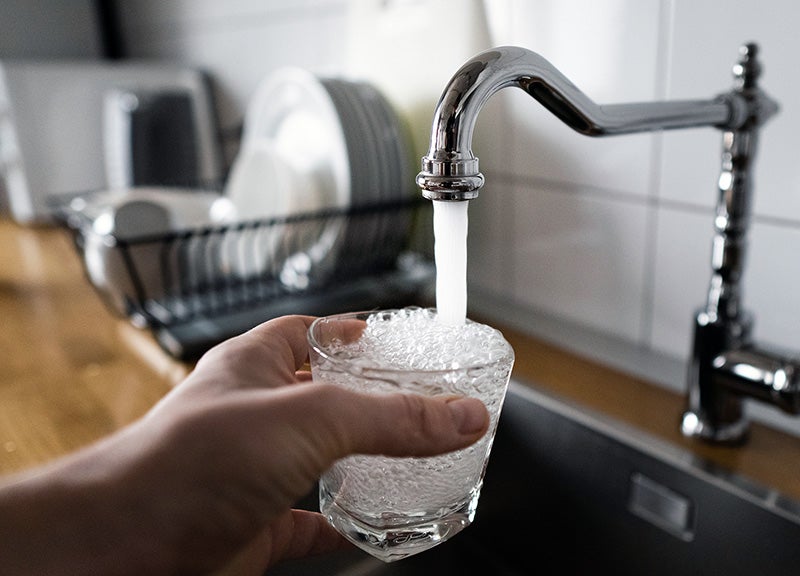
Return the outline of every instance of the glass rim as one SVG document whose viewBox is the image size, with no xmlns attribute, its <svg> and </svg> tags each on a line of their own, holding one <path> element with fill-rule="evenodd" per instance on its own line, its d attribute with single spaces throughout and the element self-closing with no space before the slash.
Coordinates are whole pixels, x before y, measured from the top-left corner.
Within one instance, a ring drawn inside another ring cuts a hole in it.
<svg viewBox="0 0 800 576">
<path fill-rule="evenodd" d="M 314 329 L 324 322 L 339 319 L 361 317 L 365 319 L 372 315 L 379 314 L 385 314 L 400 311 L 400 307 L 383 309 L 366 310 L 340 313 L 317 317 L 312 321 L 307 331 L 307 340 L 312 349 L 327 361 L 346 368 L 351 363 L 350 359 L 340 357 L 327 351 L 314 335 Z M 500 362 L 501 358 L 490 361 L 485 360 L 455 367 L 430 369 L 418 368 L 398 368 L 375 366 L 363 366 L 358 369 L 357 374 L 367 376 L 378 374 L 401 374 L 414 373 L 434 375 L 456 373 L 489 366 Z M 512 366 L 515 360 L 515 354 L 513 348 L 500 331 L 488 326 L 499 333 L 505 342 L 511 358 Z M 421 307 L 418 309 L 435 311 L 435 308 L 425 308 Z M 468 318 L 466 322 L 481 324 Z M 352 369 L 347 371 L 353 373 Z"/>
</svg>

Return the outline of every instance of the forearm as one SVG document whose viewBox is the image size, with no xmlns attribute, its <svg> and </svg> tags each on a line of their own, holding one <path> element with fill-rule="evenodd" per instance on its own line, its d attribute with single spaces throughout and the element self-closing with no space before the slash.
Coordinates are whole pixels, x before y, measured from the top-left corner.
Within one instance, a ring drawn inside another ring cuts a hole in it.
<svg viewBox="0 0 800 576">
<path fill-rule="evenodd" d="M 7 479 L 0 486 L 0 564 L 4 573 L 33 575 L 88 574 L 130 574 L 163 573 L 166 567 L 146 542 L 152 533 L 142 526 L 142 530 L 132 530 L 131 525 L 142 524 L 141 517 L 146 514 L 125 489 L 125 476 L 117 473 L 112 461 L 114 451 L 99 446 L 92 447 L 42 468 Z"/>
</svg>

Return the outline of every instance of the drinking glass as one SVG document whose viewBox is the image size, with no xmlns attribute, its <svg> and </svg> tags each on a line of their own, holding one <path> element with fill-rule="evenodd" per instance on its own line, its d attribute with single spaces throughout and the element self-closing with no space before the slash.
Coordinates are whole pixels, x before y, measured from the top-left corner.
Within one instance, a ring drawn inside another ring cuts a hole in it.
<svg viewBox="0 0 800 576">
<path fill-rule="evenodd" d="M 351 313 L 317 318 L 309 328 L 310 362 L 314 381 L 377 394 L 401 392 L 428 395 L 457 395 L 480 398 L 490 413 L 490 428 L 481 439 L 469 447 L 439 456 L 402 458 L 368 455 L 354 455 L 338 460 L 321 478 L 319 488 L 320 510 L 340 533 L 356 545 L 387 563 L 424 551 L 445 541 L 469 526 L 474 518 L 490 452 L 514 360 L 514 352 L 500 332 L 488 326 L 467 319 L 463 325 L 451 326 L 438 322 L 435 309 L 407 308 L 406 309 Z"/>
</svg>

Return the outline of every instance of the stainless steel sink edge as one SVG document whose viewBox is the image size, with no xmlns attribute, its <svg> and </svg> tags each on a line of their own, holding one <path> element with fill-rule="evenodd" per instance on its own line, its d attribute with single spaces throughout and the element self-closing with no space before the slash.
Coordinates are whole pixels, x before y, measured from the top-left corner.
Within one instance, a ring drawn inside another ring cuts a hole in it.
<svg viewBox="0 0 800 576">
<path fill-rule="evenodd" d="M 509 384 L 509 394 L 513 394 L 588 428 L 691 475 L 733 495 L 744 499 L 784 518 L 800 525 L 800 501 L 742 475 L 729 471 L 714 463 L 698 456 L 686 449 L 672 444 L 645 431 L 588 408 L 575 406 L 537 387 L 535 383 L 524 383 L 517 379 L 513 380 Z"/>
</svg>

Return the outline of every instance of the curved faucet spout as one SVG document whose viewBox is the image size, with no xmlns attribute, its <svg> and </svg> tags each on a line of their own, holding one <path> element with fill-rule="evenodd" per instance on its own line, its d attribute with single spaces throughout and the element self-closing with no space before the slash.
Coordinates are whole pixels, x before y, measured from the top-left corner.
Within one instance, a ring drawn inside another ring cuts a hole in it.
<svg viewBox="0 0 800 576">
<path fill-rule="evenodd" d="M 599 105 L 592 101 L 544 58 L 521 47 L 500 47 L 478 54 L 458 70 L 446 87 L 434 113 L 430 147 L 416 180 L 427 198 L 438 201 L 463 201 L 477 197 L 484 180 L 471 147 L 476 118 L 491 95 L 511 85 L 522 89 L 571 128 L 590 137 L 706 126 L 714 126 L 723 132 L 720 176 L 718 180 L 711 263 L 712 272 L 706 305 L 695 315 L 694 338 L 687 373 L 687 402 L 680 429 L 684 435 L 714 442 L 736 443 L 745 440 L 748 426 L 743 403 L 745 398 L 763 400 L 792 413 L 800 413 L 800 356 L 788 357 L 755 345 L 752 336 L 752 318 L 741 305 L 741 287 L 752 201 L 752 171 L 761 125 L 778 112 L 778 104 L 757 85 L 761 70 L 756 43 L 742 45 L 738 62 L 733 67 L 734 84 L 732 90 L 710 99 Z"/>
<path fill-rule="evenodd" d="M 446 87 L 437 105 L 434 115 L 429 153 L 422 159 L 422 170 L 416 179 L 425 197 L 435 200 L 467 200 L 477 197 L 484 180 L 471 147 L 473 133 L 478 114 L 488 99 L 499 90 L 509 86 L 520 87 L 575 131 L 591 136 L 600 136 L 703 126 L 714 126 L 724 129 L 738 129 L 753 116 L 753 108 L 741 92 L 735 91 L 707 100 L 681 100 L 645 103 L 598 105 L 589 98 L 543 57 L 527 49 L 516 47 L 498 47 L 478 54 L 459 69 Z M 765 96 L 759 99 L 758 113 L 762 121 L 777 111 L 777 106 Z"/>
</svg>

